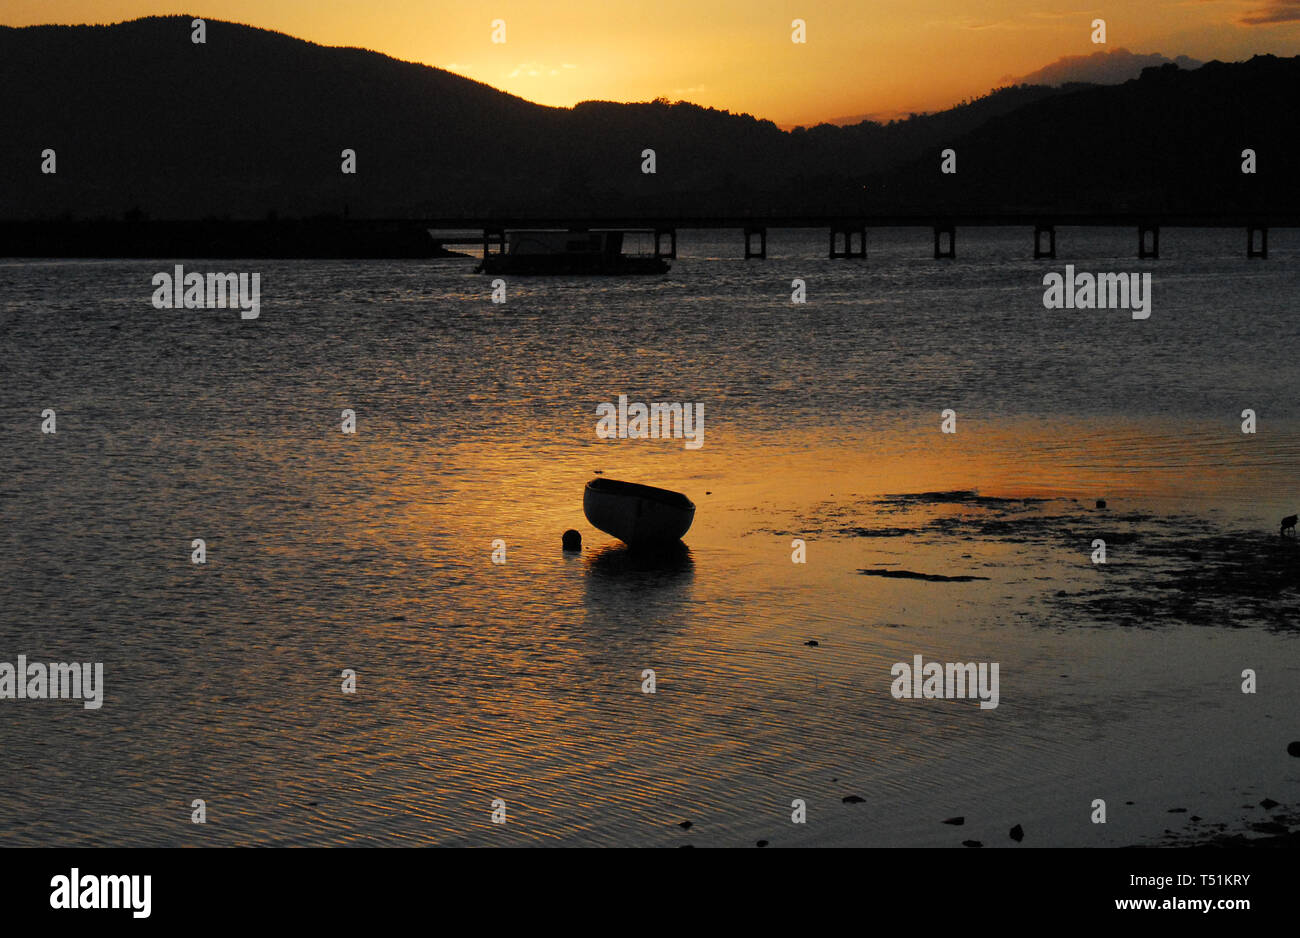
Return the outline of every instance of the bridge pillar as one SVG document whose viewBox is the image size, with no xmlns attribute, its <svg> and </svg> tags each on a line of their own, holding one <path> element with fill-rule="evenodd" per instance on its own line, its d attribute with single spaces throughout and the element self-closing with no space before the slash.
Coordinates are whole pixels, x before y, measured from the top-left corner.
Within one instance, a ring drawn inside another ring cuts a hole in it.
<svg viewBox="0 0 1300 938">
<path fill-rule="evenodd" d="M 757 258 L 766 259 L 766 238 L 767 232 L 765 227 L 748 227 L 744 228 L 745 244 L 745 259 Z M 758 235 L 758 246 L 756 251 L 753 247 L 753 235 Z"/>
<path fill-rule="evenodd" d="M 845 226 L 838 226 L 832 225 L 830 229 L 830 250 L 829 255 L 830 259 L 845 258 L 866 258 L 867 229 L 865 225 Z M 838 247 L 841 234 L 843 238 L 843 251 Z M 855 233 L 859 239 L 855 250 L 853 239 Z"/>
<path fill-rule="evenodd" d="M 934 225 L 934 259 L 955 259 L 955 225 Z M 947 234 L 947 247 L 943 247 L 942 235 Z"/>
<path fill-rule="evenodd" d="M 676 228 L 662 228 L 655 231 L 655 251 L 656 255 L 672 259 L 677 259 L 676 240 Z M 662 240 L 664 235 L 668 236 L 669 242 L 667 252 L 662 249 Z"/>
<path fill-rule="evenodd" d="M 1159 225 L 1139 225 L 1138 231 L 1139 241 L 1138 259 L 1159 258 Z M 1148 248 L 1147 234 L 1151 235 Z"/>
<path fill-rule="evenodd" d="M 1268 227 L 1251 225 L 1247 229 L 1247 257 L 1267 259 L 1268 255 Z M 1256 246 L 1257 240 L 1255 236 L 1259 232 L 1258 249 Z"/>
<path fill-rule="evenodd" d="M 1054 225 L 1046 224 L 1044 225 L 1036 225 L 1034 231 L 1034 259 L 1047 258 L 1056 259 L 1056 241 Z M 1043 247 L 1043 235 L 1047 235 L 1047 246 Z"/>
</svg>

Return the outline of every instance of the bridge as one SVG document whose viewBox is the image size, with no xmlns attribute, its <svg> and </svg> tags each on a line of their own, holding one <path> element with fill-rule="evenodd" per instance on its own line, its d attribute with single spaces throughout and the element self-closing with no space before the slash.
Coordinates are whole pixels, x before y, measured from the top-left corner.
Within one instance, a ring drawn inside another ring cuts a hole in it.
<svg viewBox="0 0 1300 938">
<path fill-rule="evenodd" d="M 438 244 L 482 244 L 484 254 L 505 249 L 505 231 L 515 229 L 560 229 L 576 231 L 607 229 L 642 230 L 654 233 L 656 255 L 675 259 L 677 229 L 737 229 L 742 232 L 745 259 L 767 257 L 767 231 L 772 228 L 825 229 L 829 232 L 829 258 L 866 258 L 868 231 L 873 228 L 923 227 L 934 231 L 934 258 L 956 258 L 956 229 L 960 227 L 1023 227 L 1033 229 L 1033 258 L 1056 258 L 1056 228 L 1061 227 L 1131 227 L 1137 230 L 1139 259 L 1158 258 L 1161 227 L 1208 228 L 1240 228 L 1245 231 L 1247 258 L 1267 258 L 1269 228 L 1300 228 L 1300 213 L 1267 213 L 1209 214 L 1158 212 L 1064 213 L 1042 212 L 929 212 L 904 214 L 793 215 L 789 214 L 679 215 L 672 216 L 623 214 L 606 216 L 536 215 L 460 216 L 372 220 L 392 224 L 418 224 L 430 230 Z M 481 230 L 481 234 L 437 234 Z"/>
</svg>

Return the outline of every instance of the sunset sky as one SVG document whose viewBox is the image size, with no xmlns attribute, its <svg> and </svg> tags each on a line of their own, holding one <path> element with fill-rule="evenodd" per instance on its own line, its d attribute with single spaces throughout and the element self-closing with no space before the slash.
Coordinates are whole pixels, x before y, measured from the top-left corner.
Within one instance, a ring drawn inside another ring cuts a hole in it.
<svg viewBox="0 0 1300 938">
<path fill-rule="evenodd" d="M 588 99 L 635 101 L 667 96 L 792 124 L 863 114 L 882 115 L 939 109 L 1042 67 L 1062 57 L 1125 48 L 1133 52 L 1236 61 L 1257 53 L 1300 54 L 1300 0 L 1117 0 L 1093 7 L 1081 0 L 551 0 L 490 0 L 484 3 L 431 0 L 203 0 L 188 9 L 160 0 L 0 0 L 0 23 L 7 25 L 109 23 L 151 15 L 184 13 L 272 29 L 326 45 L 361 46 L 403 59 L 442 67 L 542 104 L 566 106 Z M 1107 21 L 1107 45 L 1092 44 L 1090 22 L 1098 16 Z M 807 44 L 791 42 L 791 21 L 799 17 L 807 22 Z M 491 43 L 491 22 L 506 21 L 506 43 Z"/>
</svg>

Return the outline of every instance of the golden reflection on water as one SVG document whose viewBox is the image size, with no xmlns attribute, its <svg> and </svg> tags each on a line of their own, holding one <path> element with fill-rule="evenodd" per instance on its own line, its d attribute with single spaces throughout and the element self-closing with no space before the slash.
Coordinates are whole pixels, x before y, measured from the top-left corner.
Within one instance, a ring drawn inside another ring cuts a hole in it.
<svg viewBox="0 0 1300 938">
<path fill-rule="evenodd" d="M 960 417 L 958 435 L 940 435 L 937 414 L 928 426 L 857 432 L 815 430 L 761 437 L 716 424 L 703 451 L 689 453 L 673 442 L 609 443 L 574 435 L 565 447 L 533 444 L 526 420 L 490 444 L 449 447 L 433 468 L 395 434 L 350 442 L 349 478 L 322 478 L 316 500 L 335 506 L 329 526 L 369 561 L 365 622 L 339 623 L 356 640 L 340 660 L 367 659 L 394 673 L 421 673 L 419 666 L 386 659 L 383 648 L 422 660 L 427 687 L 394 677 L 371 707 L 385 730 L 366 747 L 386 760 L 438 751 L 425 792 L 396 793 L 453 842 L 480 838 L 454 819 L 505 792 L 534 833 L 502 833 L 502 841 L 623 837 L 580 815 L 596 810 L 665 824 L 700 792 L 697 782 L 762 789 L 764 776 L 800 775 L 799 765 L 832 765 L 850 749 L 866 765 L 921 759 L 913 740 L 920 727 L 938 737 L 980 732 L 963 710 L 880 710 L 862 680 L 913 653 L 923 629 L 927 648 L 951 641 L 955 654 L 967 654 L 982 641 L 971 625 L 1004 620 L 1052 569 L 1027 546 L 1001 543 L 917 543 L 911 538 L 809 540 L 812 564 L 790 564 L 790 541 L 802 518 L 825 511 L 848 525 L 888 525 L 892 519 L 868 506 L 873 495 L 975 489 L 986 495 L 1110 501 L 1114 508 L 1152 500 L 1243 516 L 1276 512 L 1295 444 L 1235 438 L 1236 426 L 1183 428 L 1090 421 L 993 423 Z M 699 507 L 685 545 L 667 557 L 642 558 L 589 526 L 581 514 L 582 485 L 595 473 L 683 490 Z M 934 586 L 861 577 L 855 570 L 871 565 L 978 572 L 988 582 Z M 584 533 L 581 556 L 562 554 L 558 535 L 570 526 Z M 662 684 L 654 699 L 639 693 L 643 669 L 654 668 Z M 846 737 L 833 710 L 857 711 L 855 730 Z M 494 538 L 507 543 L 506 565 L 489 561 Z M 824 645 L 811 660 L 803 641 L 816 635 Z M 969 771 L 998 757 L 972 754 Z M 823 747 L 815 757 L 805 749 L 809 739 Z M 962 510 L 939 504 L 936 516 Z"/>
<path fill-rule="evenodd" d="M 1050 619 L 1039 600 L 1106 582 L 1087 556 L 1093 528 L 1128 514 L 1177 519 L 1163 533 L 1177 547 L 1186 515 L 1256 532 L 1278 551 L 1277 519 L 1294 512 L 1300 426 L 1284 422 L 1293 363 L 1285 351 L 1292 324 L 1286 268 L 1242 266 L 1238 246 L 1164 270 L 1162 311 L 1139 330 L 1106 317 L 1045 318 L 1021 231 L 988 240 L 983 257 L 935 267 L 905 241 L 883 244 L 869 270 L 824 259 L 822 241 L 766 263 L 822 283 L 806 315 L 735 255 L 732 234 L 681 260 L 666 282 L 513 283 L 508 308 L 488 303 L 468 264 L 271 264 L 281 305 L 250 330 L 217 316 L 133 316 L 151 263 L 27 265 L 10 306 L 12 445 L 4 451 L 7 632 L 28 656 L 105 660 L 110 701 L 91 721 L 60 707 L 25 708 L 5 732 L 13 772 L 0 798 L 10 842 L 225 843 L 708 843 L 947 842 L 935 819 L 980 807 L 1004 830 L 1015 821 L 1050 843 L 1135 841 L 1118 825 L 1072 827 L 1066 804 L 1145 781 L 1152 756 L 1199 789 L 1232 792 L 1197 756 L 1212 739 L 1218 765 L 1250 767 L 1251 785 L 1277 779 L 1248 744 L 1269 725 L 1240 693 L 1187 719 L 1187 705 L 1250 660 L 1270 662 L 1270 688 L 1300 688 L 1286 637 L 1232 621 L 1222 604 L 1188 627 L 1126 628 L 1068 610 Z M 699 508 L 678 560 L 646 567 L 584 520 L 581 489 L 596 473 L 685 491 Z M 902 707 L 888 697 L 888 667 L 919 652 L 935 660 L 1001 660 L 1004 703 L 991 715 L 958 703 Z M 595 404 L 621 393 L 702 399 L 707 413 L 706 444 L 595 439 Z M 1052 502 L 1015 507 L 957 500 L 880 501 L 884 494 L 963 491 Z M 989 535 L 982 522 L 1049 516 L 1054 534 Z M 862 575 L 863 568 L 989 577 L 968 582 L 922 582 Z M 1094 260 L 1128 249 L 1128 236 L 1076 234 Z M 37 439 L 23 416 L 59 405 L 59 436 Z M 808 796 L 818 822 L 792 831 L 788 806 L 795 793 Z M 200 795 L 219 821 L 191 831 L 186 804 Z M 1214 420 L 1106 417 L 1113 413 L 1218 414 Z M 188 564 L 190 537 L 208 539 L 209 564 Z M 1240 409 L 1259 407 L 1260 433 L 1240 433 Z M 357 408 L 357 436 L 337 432 L 341 408 Z M 561 531 L 582 531 L 582 553 L 561 552 Z M 509 802 L 511 824 L 489 823 L 494 797 Z M 342 669 L 357 670 L 359 693 L 340 693 Z M 957 411 L 957 435 L 939 433 L 942 409 Z M 807 540 L 807 564 L 791 563 L 793 539 Z M 643 670 L 656 670 L 657 694 L 641 693 Z M 495 539 L 507 543 L 508 563 L 491 563 Z"/>
<path fill-rule="evenodd" d="M 1054 677 L 1068 668 L 1019 615 L 1029 597 L 1096 574 L 1044 556 L 1035 545 L 972 539 L 846 536 L 841 528 L 908 526 L 907 512 L 873 500 L 887 494 L 976 490 L 987 496 L 1060 498 L 1077 513 L 1104 496 L 1114 510 L 1156 506 L 1261 524 L 1291 510 L 1295 433 L 1243 439 L 1236 424 L 1183 426 L 1092 420 L 991 422 L 959 415 L 957 435 L 940 435 L 938 413 L 851 428 L 760 432 L 730 425 L 718 407 L 703 451 L 686 451 L 678 441 L 597 441 L 591 424 L 538 426 L 522 415 L 477 441 L 413 439 L 409 428 L 370 423 L 358 437 L 303 440 L 236 434 L 231 463 L 203 479 L 215 508 L 203 519 L 219 562 L 187 575 L 175 627 L 196 627 L 212 674 L 199 682 L 167 678 L 128 692 L 133 705 L 166 700 L 168 718 L 203 728 L 204 745 L 180 746 L 152 784 L 211 792 L 240 834 L 213 828 L 212 842 L 673 843 L 684 816 L 710 819 L 698 836 L 718 841 L 764 828 L 765 810 L 779 820 L 793 790 L 835 802 L 850 783 L 885 803 L 910 806 L 1032 761 L 1087 772 L 1091 751 L 1062 751 L 1059 744 L 1088 714 L 1053 711 Z M 643 558 L 591 527 L 582 515 L 582 486 L 596 473 L 682 490 L 697 503 L 696 519 L 682 546 L 666 556 Z M 918 653 L 945 660 L 1002 660 L 1016 681 L 995 721 L 970 708 L 888 706 L 888 666 Z M 986 576 L 987 580 L 956 584 L 878 579 L 856 571 L 877 567 Z M 356 668 L 363 693 L 341 698 L 337 688 L 342 668 Z M 584 534 L 581 555 L 562 553 L 559 534 L 571 526 Z M 506 799 L 513 823 L 498 828 L 488 821 L 493 798 Z M 791 564 L 791 540 L 806 537 L 809 563 Z M 656 694 L 641 693 L 644 670 L 656 672 Z M 505 565 L 490 560 L 498 537 L 508 545 Z M 967 510 L 936 503 L 929 518 Z M 219 629 L 197 613 L 220 608 Z"/>
</svg>

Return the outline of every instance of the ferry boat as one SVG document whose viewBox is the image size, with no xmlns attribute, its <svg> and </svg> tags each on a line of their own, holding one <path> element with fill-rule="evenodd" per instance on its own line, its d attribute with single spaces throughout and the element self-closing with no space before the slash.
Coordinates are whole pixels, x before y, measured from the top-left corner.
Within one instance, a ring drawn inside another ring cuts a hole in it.
<svg viewBox="0 0 1300 938">
<path fill-rule="evenodd" d="M 626 229 L 622 230 L 511 230 L 504 233 L 504 250 L 495 252 L 486 248 L 483 259 L 476 272 L 488 274 L 560 275 L 586 274 L 605 275 L 659 274 L 669 271 L 669 263 L 657 252 L 655 232 L 647 230 Z M 653 250 L 625 253 L 630 234 L 643 243 L 648 241 Z"/>
</svg>

